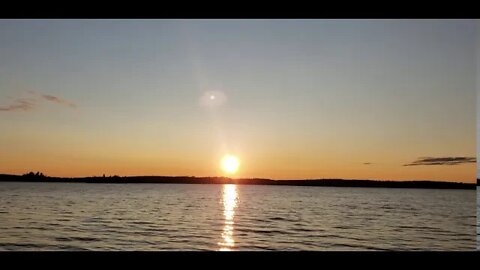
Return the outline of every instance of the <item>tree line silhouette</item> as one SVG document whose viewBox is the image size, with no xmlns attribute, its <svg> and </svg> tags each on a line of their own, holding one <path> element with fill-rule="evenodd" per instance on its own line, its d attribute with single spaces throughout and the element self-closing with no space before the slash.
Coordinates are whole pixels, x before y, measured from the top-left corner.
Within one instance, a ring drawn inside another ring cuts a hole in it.
<svg viewBox="0 0 480 270">
<path fill-rule="evenodd" d="M 279 180 L 252 178 L 246 179 L 235 179 L 224 177 L 205 177 L 183 176 L 120 176 L 116 175 L 106 176 L 80 177 L 74 177 L 70 178 L 64 177 L 54 177 L 46 176 L 41 172 L 30 172 L 22 175 L 14 175 L 0 174 L 0 182 L 43 182 L 86 183 L 129 184 L 151 183 L 160 184 L 164 183 L 179 184 L 226 184 L 249 185 L 266 185 L 299 186 L 356 187 L 396 188 L 423 188 L 446 189 L 476 189 L 477 183 L 450 182 L 422 180 L 406 181 L 376 180 L 342 179 L 316 179 L 294 180 Z"/>
<path fill-rule="evenodd" d="M 45 178 L 46 176 L 42 173 L 37 171 L 36 173 L 35 173 L 31 171 L 32 172 L 27 173 L 22 175 L 22 177 L 33 178 Z"/>
</svg>

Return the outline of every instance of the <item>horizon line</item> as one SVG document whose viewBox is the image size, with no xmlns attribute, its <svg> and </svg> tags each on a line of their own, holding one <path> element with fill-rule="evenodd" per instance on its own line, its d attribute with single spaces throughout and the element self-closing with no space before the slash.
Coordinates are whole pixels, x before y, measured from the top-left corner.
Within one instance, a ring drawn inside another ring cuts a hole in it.
<svg viewBox="0 0 480 270">
<path fill-rule="evenodd" d="M 50 176 L 41 174 L 43 177 L 50 178 L 62 178 L 66 179 L 85 178 L 109 178 L 118 177 L 122 178 L 135 177 L 155 177 L 184 178 L 222 178 L 232 180 L 258 180 L 281 181 L 308 181 L 331 180 L 356 181 L 366 181 L 389 182 L 428 182 L 451 183 L 476 184 L 480 179 L 476 177 L 475 182 L 469 183 L 471 182 L 440 180 L 414 179 L 405 180 L 397 179 L 369 179 L 347 178 L 312 178 L 290 179 L 276 179 L 270 178 L 248 177 L 239 177 L 217 176 L 204 176 L 182 175 L 123 175 L 123 176 L 114 174 L 110 175 L 102 174 L 104 175 L 82 176 Z M 0 176 L 19 176 L 17 177 L 27 176 L 25 175 L 34 171 L 23 174 L 14 174 L 0 173 Z M 41 171 L 36 173 L 42 173 Z"/>
</svg>

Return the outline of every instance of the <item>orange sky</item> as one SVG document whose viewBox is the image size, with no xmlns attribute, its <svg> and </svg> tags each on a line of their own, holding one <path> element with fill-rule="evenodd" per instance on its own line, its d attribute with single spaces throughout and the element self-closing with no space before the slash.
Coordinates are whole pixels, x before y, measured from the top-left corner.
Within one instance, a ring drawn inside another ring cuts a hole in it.
<svg viewBox="0 0 480 270">
<path fill-rule="evenodd" d="M 406 180 L 428 180 L 476 182 L 476 163 L 404 166 L 426 157 L 445 159 L 476 156 L 475 26 L 474 20 L 365 20 L 361 21 L 341 20 L 161 20 L 151 21 L 1 20 L 0 25 L 0 160 L 0 173 L 22 174 L 31 171 L 41 171 L 50 176 L 135 175 L 172 175 L 221 176 L 220 161 L 225 154 L 237 155 L 242 165 L 235 177 L 285 179 L 330 178 Z"/>
</svg>

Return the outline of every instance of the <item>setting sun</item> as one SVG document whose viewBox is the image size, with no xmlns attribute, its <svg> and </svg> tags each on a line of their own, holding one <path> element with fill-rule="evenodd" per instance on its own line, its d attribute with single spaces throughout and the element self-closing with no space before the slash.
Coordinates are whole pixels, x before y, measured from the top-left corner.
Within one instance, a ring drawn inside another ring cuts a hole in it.
<svg viewBox="0 0 480 270">
<path fill-rule="evenodd" d="M 223 171 L 228 174 L 232 174 L 236 173 L 239 167 L 239 162 L 238 158 L 232 155 L 227 155 L 222 158 L 221 165 Z"/>
<path fill-rule="evenodd" d="M 480 47 L 480 18 L 392 19 L 270 19 L 146 18 L 109 20 L 66 18 L 60 19 L 28 19 L 0 18 L 0 126 L 5 126 L 0 133 L 0 256 L 8 252 L 72 251 L 181 251 L 283 252 L 337 252 L 480 251 Z"/>
</svg>

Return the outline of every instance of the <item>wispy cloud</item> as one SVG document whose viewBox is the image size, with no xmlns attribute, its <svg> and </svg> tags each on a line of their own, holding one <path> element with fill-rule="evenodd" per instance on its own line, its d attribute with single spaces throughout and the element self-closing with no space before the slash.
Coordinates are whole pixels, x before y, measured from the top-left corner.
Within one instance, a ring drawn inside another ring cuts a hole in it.
<svg viewBox="0 0 480 270">
<path fill-rule="evenodd" d="M 49 101 L 59 104 L 65 105 L 70 107 L 75 108 L 76 106 L 77 105 L 68 100 L 62 99 L 58 97 L 51 95 L 42 95 L 41 97 L 46 100 Z"/>
<path fill-rule="evenodd" d="M 432 157 L 422 157 L 413 162 L 408 164 L 404 164 L 403 166 L 409 166 L 430 165 L 455 165 L 469 163 L 475 163 L 477 158 L 473 157 L 436 157 L 438 158 Z"/>
<path fill-rule="evenodd" d="M 23 98 L 17 98 L 19 99 L 15 99 L 12 104 L 5 106 L 0 106 L 0 111 L 27 111 L 33 109 L 36 105 L 35 100 Z"/>
<path fill-rule="evenodd" d="M 39 103 L 43 100 L 61 105 L 64 105 L 72 108 L 76 108 L 76 104 L 73 102 L 56 96 L 45 94 L 38 94 L 33 91 L 28 91 L 29 98 L 17 98 L 12 101 L 10 105 L 0 106 L 0 112 L 24 111 L 28 111 L 33 109 L 38 106 Z M 7 97 L 10 98 L 12 97 Z"/>
<path fill-rule="evenodd" d="M 371 165 L 373 163 L 369 162 L 364 162 L 363 165 Z"/>
</svg>

